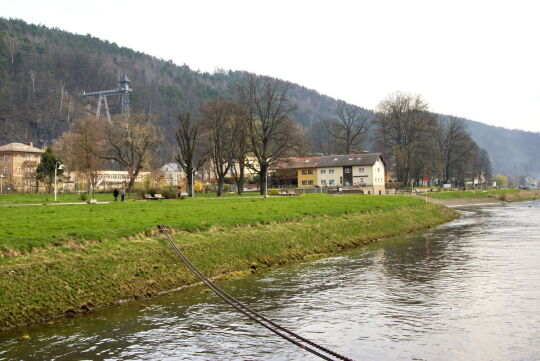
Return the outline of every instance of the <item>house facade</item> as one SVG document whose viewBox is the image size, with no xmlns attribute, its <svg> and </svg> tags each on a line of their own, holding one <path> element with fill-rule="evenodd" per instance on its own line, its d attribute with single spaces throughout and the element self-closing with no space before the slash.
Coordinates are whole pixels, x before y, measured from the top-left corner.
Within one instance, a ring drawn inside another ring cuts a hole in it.
<svg viewBox="0 0 540 361">
<path fill-rule="evenodd" d="M 292 185 L 301 188 L 326 187 L 357 187 L 370 194 L 381 194 L 385 193 L 385 162 L 380 153 L 369 153 L 365 152 L 360 154 L 340 155 L 332 155 L 315 157 L 297 158 L 291 158 L 281 162 L 273 168 L 273 176 L 275 185 Z M 296 170 L 296 179 L 291 179 L 291 170 Z"/>
<path fill-rule="evenodd" d="M 3 177 L 3 181 L 6 188 L 15 191 L 30 191 L 36 188 L 36 169 L 40 161 L 41 155 L 45 150 L 34 147 L 32 143 L 27 143 L 10 143 L 0 147 L 0 173 Z"/>
<path fill-rule="evenodd" d="M 97 181 L 96 186 L 96 191 L 108 191 L 116 188 L 119 189 L 127 187 L 129 180 L 128 171 L 112 170 L 100 170 L 95 172 Z M 60 186 L 61 190 L 70 192 L 84 190 L 90 192 L 90 189 L 86 189 L 87 185 L 87 180 L 85 172 L 75 171 L 66 173 L 64 175 L 64 180 Z M 146 171 L 140 171 L 134 183 L 141 183 L 151 176 L 151 173 Z"/>
</svg>

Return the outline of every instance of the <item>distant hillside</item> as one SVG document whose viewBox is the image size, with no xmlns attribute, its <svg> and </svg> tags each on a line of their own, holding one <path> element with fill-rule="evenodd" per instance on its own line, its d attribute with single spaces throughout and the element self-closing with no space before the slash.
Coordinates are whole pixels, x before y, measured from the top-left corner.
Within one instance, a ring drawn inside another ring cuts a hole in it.
<svg viewBox="0 0 540 361">
<path fill-rule="evenodd" d="M 175 146 L 174 137 L 178 112 L 183 111 L 196 112 L 201 103 L 212 97 L 231 97 L 236 86 L 248 73 L 240 71 L 218 72 L 212 74 L 195 71 L 184 65 L 180 66 L 91 36 L 75 35 L 64 31 L 28 24 L 20 20 L 9 20 L 0 18 L 0 144 L 15 141 L 32 141 L 38 145 L 49 144 L 70 126 L 73 120 L 95 110 L 95 103 L 80 96 L 81 92 L 115 88 L 120 75 L 125 72 L 131 80 L 134 90 L 131 97 L 132 107 L 136 110 L 150 111 L 158 115 L 167 140 L 159 153 L 164 161 L 170 161 Z M 496 173 L 540 175 L 539 153 L 540 135 L 494 127 L 471 121 L 466 121 L 474 139 L 490 153 Z M 313 151 L 322 151 L 325 141 L 324 128 L 320 126 L 320 120 L 331 118 L 337 100 L 290 82 L 291 94 L 298 107 L 293 117 L 311 133 Z M 111 112 L 118 112 L 118 100 L 110 97 Z M 366 114 L 371 115 L 371 111 L 365 110 Z"/>
<path fill-rule="evenodd" d="M 492 126 L 479 122 L 468 120 L 464 120 L 470 133 L 479 146 L 487 150 L 490 156 L 493 168 L 496 172 L 511 175 L 530 175 L 536 177 L 540 177 L 540 133 L 535 133 L 518 130 L 510 130 L 505 128 Z"/>
</svg>

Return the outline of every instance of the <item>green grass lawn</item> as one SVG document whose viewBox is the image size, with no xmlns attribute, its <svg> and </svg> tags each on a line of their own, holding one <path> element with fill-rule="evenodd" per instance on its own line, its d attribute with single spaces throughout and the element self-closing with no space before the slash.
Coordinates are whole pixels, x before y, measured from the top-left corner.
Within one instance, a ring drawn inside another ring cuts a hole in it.
<svg viewBox="0 0 540 361">
<path fill-rule="evenodd" d="M 345 196 L 313 195 L 306 195 L 297 197 L 253 198 L 235 198 L 217 199 L 213 201 L 198 199 L 129 202 L 104 204 L 25 206 L 0 206 L 0 252 L 8 254 L 7 250 L 28 251 L 36 247 L 61 244 L 72 241 L 115 239 L 154 229 L 157 224 L 163 224 L 187 231 L 206 230 L 213 226 L 222 227 L 294 220 L 312 216 L 335 216 L 341 214 L 399 209 L 406 206 L 423 207 L 423 201 L 409 197 L 390 197 L 349 195 Z"/>
<path fill-rule="evenodd" d="M 33 204 L 50 203 L 54 202 L 54 194 L 34 194 L 15 193 L 11 194 L 0 194 L 0 204 Z M 57 193 L 57 202 L 83 202 L 80 194 L 76 194 L 66 193 L 67 194 Z M 112 201 L 113 199 L 112 193 L 96 193 L 95 198 L 99 201 Z M 88 195 L 88 198 L 91 198 L 91 195 Z"/>
<path fill-rule="evenodd" d="M 428 197 L 439 199 L 449 200 L 458 199 L 471 199 L 482 198 L 506 194 L 515 194 L 521 191 L 517 189 L 508 189 L 506 190 L 479 190 L 459 191 L 437 192 L 427 192 Z"/>
</svg>

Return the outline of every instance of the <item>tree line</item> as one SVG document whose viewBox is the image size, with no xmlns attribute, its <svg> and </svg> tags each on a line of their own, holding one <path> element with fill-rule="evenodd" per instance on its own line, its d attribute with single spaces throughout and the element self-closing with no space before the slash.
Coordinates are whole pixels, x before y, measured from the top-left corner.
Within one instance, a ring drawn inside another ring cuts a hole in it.
<svg viewBox="0 0 540 361">
<path fill-rule="evenodd" d="M 186 175 L 188 182 L 187 192 L 192 196 L 194 180 L 203 167 L 209 167 L 217 183 L 217 196 L 222 195 L 226 176 L 231 174 L 237 186 L 238 193 L 242 193 L 245 181 L 245 169 L 250 168 L 258 175 L 260 193 L 266 195 L 268 170 L 281 159 L 292 156 L 305 155 L 310 146 L 306 133 L 291 116 L 296 107 L 290 96 L 288 84 L 269 77 L 250 76 L 236 86 L 233 98 L 216 98 L 205 101 L 196 112 L 179 111 L 177 129 L 174 135 L 177 144 L 173 151 L 176 163 Z M 440 184 L 449 183 L 459 186 L 469 179 L 475 178 L 487 183 L 491 178 L 491 166 L 487 152 L 479 148 L 468 134 L 462 121 L 455 117 L 443 117 L 430 112 L 427 104 L 420 96 L 397 92 L 390 95 L 379 104 L 374 116 L 368 116 L 357 106 L 341 101 L 336 104 L 334 117 L 324 121 L 329 139 L 337 153 L 347 154 L 362 150 L 364 145 L 371 144 L 373 151 L 381 152 L 387 164 L 387 169 L 395 171 L 394 180 L 407 186 L 417 184 L 425 178 Z M 69 169 L 82 171 L 86 176 L 89 188 L 96 188 L 97 171 L 106 166 L 120 167 L 128 172 L 128 191 L 132 188 L 140 171 L 149 166 L 163 139 L 156 117 L 148 113 L 132 113 L 126 116 L 114 116 L 111 124 L 89 117 L 76 121 L 72 129 L 64 134 L 56 141 L 55 146 L 68 163 Z"/>
</svg>

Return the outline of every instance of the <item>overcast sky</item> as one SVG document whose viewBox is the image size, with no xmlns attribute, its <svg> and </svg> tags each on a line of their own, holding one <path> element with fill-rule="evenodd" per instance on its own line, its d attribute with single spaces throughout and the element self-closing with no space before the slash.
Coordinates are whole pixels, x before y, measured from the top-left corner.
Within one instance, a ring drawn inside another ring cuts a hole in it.
<svg viewBox="0 0 540 361">
<path fill-rule="evenodd" d="M 81 34 L 90 34 L 151 55 L 212 73 L 217 68 L 249 71 L 272 76 L 300 84 L 324 94 L 372 109 L 388 94 L 397 90 L 421 94 L 435 112 L 461 116 L 494 125 L 540 132 L 540 6 L 533 1 L 368 1 L 203 1 L 155 1 L 0 0 L 0 16 L 12 17 Z"/>
</svg>

